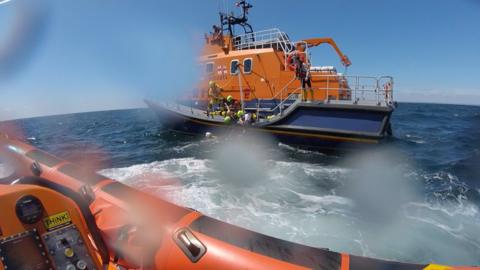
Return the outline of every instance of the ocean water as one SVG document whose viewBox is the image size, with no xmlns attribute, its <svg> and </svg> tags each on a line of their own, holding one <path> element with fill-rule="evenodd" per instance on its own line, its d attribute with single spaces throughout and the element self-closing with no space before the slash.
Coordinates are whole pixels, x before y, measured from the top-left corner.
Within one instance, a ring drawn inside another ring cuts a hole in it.
<svg viewBox="0 0 480 270">
<path fill-rule="evenodd" d="M 165 130 L 149 109 L 96 112 L 18 120 L 13 123 L 23 134 L 27 141 L 58 156 L 93 168 L 101 173 L 130 185 L 228 222 L 280 238 L 318 247 L 378 258 L 423 263 L 431 262 L 461 265 L 480 265 L 480 107 L 467 106 L 402 103 L 394 113 L 392 121 L 394 136 L 380 147 L 363 152 L 335 155 L 302 150 L 286 145 L 276 143 L 268 138 L 254 138 L 243 136 L 211 138 L 194 137 Z"/>
</svg>

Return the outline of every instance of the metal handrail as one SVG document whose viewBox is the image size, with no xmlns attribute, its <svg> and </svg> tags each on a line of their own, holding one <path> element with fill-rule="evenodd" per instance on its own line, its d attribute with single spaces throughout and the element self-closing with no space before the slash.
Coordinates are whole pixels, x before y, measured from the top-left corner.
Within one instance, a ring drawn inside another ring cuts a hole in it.
<svg viewBox="0 0 480 270">
<path fill-rule="evenodd" d="M 297 88 L 292 92 L 284 99 L 278 104 L 274 107 L 263 110 L 263 112 L 275 112 L 278 108 L 280 111 L 280 115 L 284 114 L 283 113 L 283 106 L 286 101 L 291 99 L 292 96 L 296 95 L 299 90 L 301 90 L 301 88 Z M 259 107 L 257 102 L 257 116 L 259 113 Z M 297 98 L 297 100 L 293 103 L 298 102 L 299 98 Z"/>
<path fill-rule="evenodd" d="M 293 79 L 288 82 L 285 86 L 272 97 L 272 99 L 274 99 L 280 95 L 282 95 L 285 90 L 289 88 L 287 87 L 298 78 L 294 77 Z"/>
<path fill-rule="evenodd" d="M 283 113 L 283 107 L 284 103 L 288 100 L 290 100 L 290 97 L 298 93 L 296 93 L 297 91 L 303 89 L 301 88 L 297 88 L 292 92 L 276 106 L 272 109 L 273 112 L 277 110 L 278 107 L 280 110 L 280 115 L 284 114 Z M 297 98 L 296 102 L 300 99 L 298 98 Z"/>
<path fill-rule="evenodd" d="M 284 53 L 286 54 L 290 51 L 287 47 L 287 44 L 290 44 L 293 48 L 293 43 L 289 40 L 285 32 L 280 31 L 278 28 L 273 28 L 271 29 L 263 30 L 251 33 L 235 36 L 233 40 L 233 45 L 235 49 L 240 50 L 251 49 L 252 46 L 256 49 L 261 48 L 266 48 L 274 44 L 278 44 Z"/>
<path fill-rule="evenodd" d="M 382 102 L 389 103 L 393 102 L 393 78 L 390 76 L 382 76 L 378 77 L 370 76 L 341 75 L 335 74 L 314 74 L 317 72 L 311 72 L 311 78 L 326 78 L 327 82 L 327 87 L 315 87 L 314 90 L 322 90 L 326 91 L 326 99 L 329 100 L 329 91 L 333 90 L 344 91 L 351 91 L 352 93 L 351 100 L 356 101 L 363 99 L 363 100 L 376 101 L 377 105 Z M 344 87 L 330 87 L 330 78 L 335 78 L 335 81 L 346 83 Z M 369 99 L 364 95 L 367 93 L 374 93 L 374 100 Z M 353 88 L 351 83 L 353 80 Z M 365 81 L 369 81 L 369 83 L 363 82 Z"/>
<path fill-rule="evenodd" d="M 258 116 L 260 105 L 260 103 L 265 100 L 273 100 L 279 96 L 280 94 L 282 100 L 281 103 L 285 100 L 282 99 L 283 98 L 283 94 L 286 89 L 288 89 L 288 86 L 298 78 L 295 77 L 287 83 L 282 89 L 275 94 L 272 98 L 268 99 L 257 99 L 257 114 Z M 278 106 L 277 104 L 276 108 Z M 266 110 L 269 111 L 271 110 Z"/>
<path fill-rule="evenodd" d="M 357 104 L 363 102 L 373 102 L 380 106 L 383 101 L 385 105 L 393 103 L 393 78 L 389 76 L 374 77 L 372 76 L 362 76 L 330 74 L 316 74 L 312 71 L 311 78 L 326 78 L 327 80 L 326 87 L 313 87 L 313 91 L 325 91 L 326 97 L 324 102 L 329 103 L 331 102 L 329 94 L 333 91 L 350 91 L 349 98 L 344 101 L 352 101 L 352 104 Z M 282 115 L 285 103 L 293 96 L 299 93 L 302 88 L 297 88 L 283 99 L 284 93 L 292 82 L 296 80 L 296 78 L 294 78 L 289 82 L 278 92 L 271 99 L 257 99 L 257 115 L 261 108 L 260 106 L 262 101 L 277 99 L 280 95 L 280 102 L 275 107 L 262 110 L 262 112 L 268 112 L 273 113 L 279 110 L 280 115 Z M 331 87 L 330 78 L 335 78 L 335 80 L 341 84 L 337 87 Z M 362 80 L 371 80 L 370 84 L 366 83 L 362 83 Z M 298 98 L 293 104 L 301 99 Z M 388 84 L 388 88 L 383 87 Z M 349 84 L 353 81 L 353 85 Z"/>
<path fill-rule="evenodd" d="M 277 28 L 270 28 L 272 29 L 268 29 L 257 31 L 252 33 L 248 33 L 241 35 L 239 35 L 235 36 L 234 45 L 242 45 L 252 43 L 247 40 L 253 40 L 254 42 L 259 41 L 263 41 L 268 40 L 266 41 L 274 40 L 280 36 L 284 33 Z"/>
</svg>

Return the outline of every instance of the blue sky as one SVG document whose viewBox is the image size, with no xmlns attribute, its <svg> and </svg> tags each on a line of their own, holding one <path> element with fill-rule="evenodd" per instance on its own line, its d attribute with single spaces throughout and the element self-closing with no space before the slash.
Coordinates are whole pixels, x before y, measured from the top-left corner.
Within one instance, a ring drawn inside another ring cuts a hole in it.
<svg viewBox="0 0 480 270">
<path fill-rule="evenodd" d="M 0 6 L 0 119 L 5 119 L 52 114 L 143 106 L 144 97 L 167 98 L 190 88 L 196 79 L 195 56 L 203 41 L 203 33 L 210 30 L 212 24 L 217 23 L 219 9 L 227 2 L 233 10 L 233 0 L 172 1 L 120 0 L 13 0 Z M 480 0 L 406 0 L 390 1 L 380 0 L 292 1 L 254 0 L 250 20 L 256 30 L 277 27 L 289 33 L 290 38 L 333 37 L 353 63 L 347 73 L 365 75 L 391 75 L 395 77 L 397 100 L 404 101 L 480 104 Z M 341 70 L 338 58 L 328 46 L 322 46 L 313 50 L 315 65 L 335 65 Z"/>
</svg>

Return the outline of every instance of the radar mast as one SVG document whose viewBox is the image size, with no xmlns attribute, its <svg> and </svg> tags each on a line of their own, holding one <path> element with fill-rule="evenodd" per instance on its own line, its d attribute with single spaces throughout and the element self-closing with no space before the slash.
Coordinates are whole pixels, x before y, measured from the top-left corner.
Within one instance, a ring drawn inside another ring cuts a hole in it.
<svg viewBox="0 0 480 270">
<path fill-rule="evenodd" d="M 248 22 L 248 17 L 249 9 L 253 8 L 253 6 L 245 0 L 243 0 L 236 3 L 235 2 L 235 6 L 242 9 L 242 15 L 237 16 L 233 13 L 235 12 L 227 13 L 220 12 L 220 18 L 221 28 L 223 32 L 227 31 L 232 37 L 235 36 L 235 26 L 237 25 L 241 26 L 245 34 L 253 33 L 253 28 Z"/>
</svg>

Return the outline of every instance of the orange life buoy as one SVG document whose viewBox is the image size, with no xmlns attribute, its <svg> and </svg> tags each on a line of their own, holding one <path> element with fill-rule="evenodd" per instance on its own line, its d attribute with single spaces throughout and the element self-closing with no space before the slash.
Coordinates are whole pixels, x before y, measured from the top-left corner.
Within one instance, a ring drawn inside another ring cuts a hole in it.
<svg viewBox="0 0 480 270">
<path fill-rule="evenodd" d="M 297 54 L 294 52 L 289 54 L 287 60 L 287 64 L 288 68 L 292 71 L 296 71 L 297 67 L 297 66 L 293 61 L 293 56 Z"/>
<path fill-rule="evenodd" d="M 297 51 L 293 51 L 295 52 L 290 53 L 287 58 L 287 65 L 291 71 L 297 71 L 301 66 L 301 64 L 306 62 L 306 56 L 304 52 Z M 294 57 L 298 57 L 298 61 L 294 61 Z"/>
</svg>

